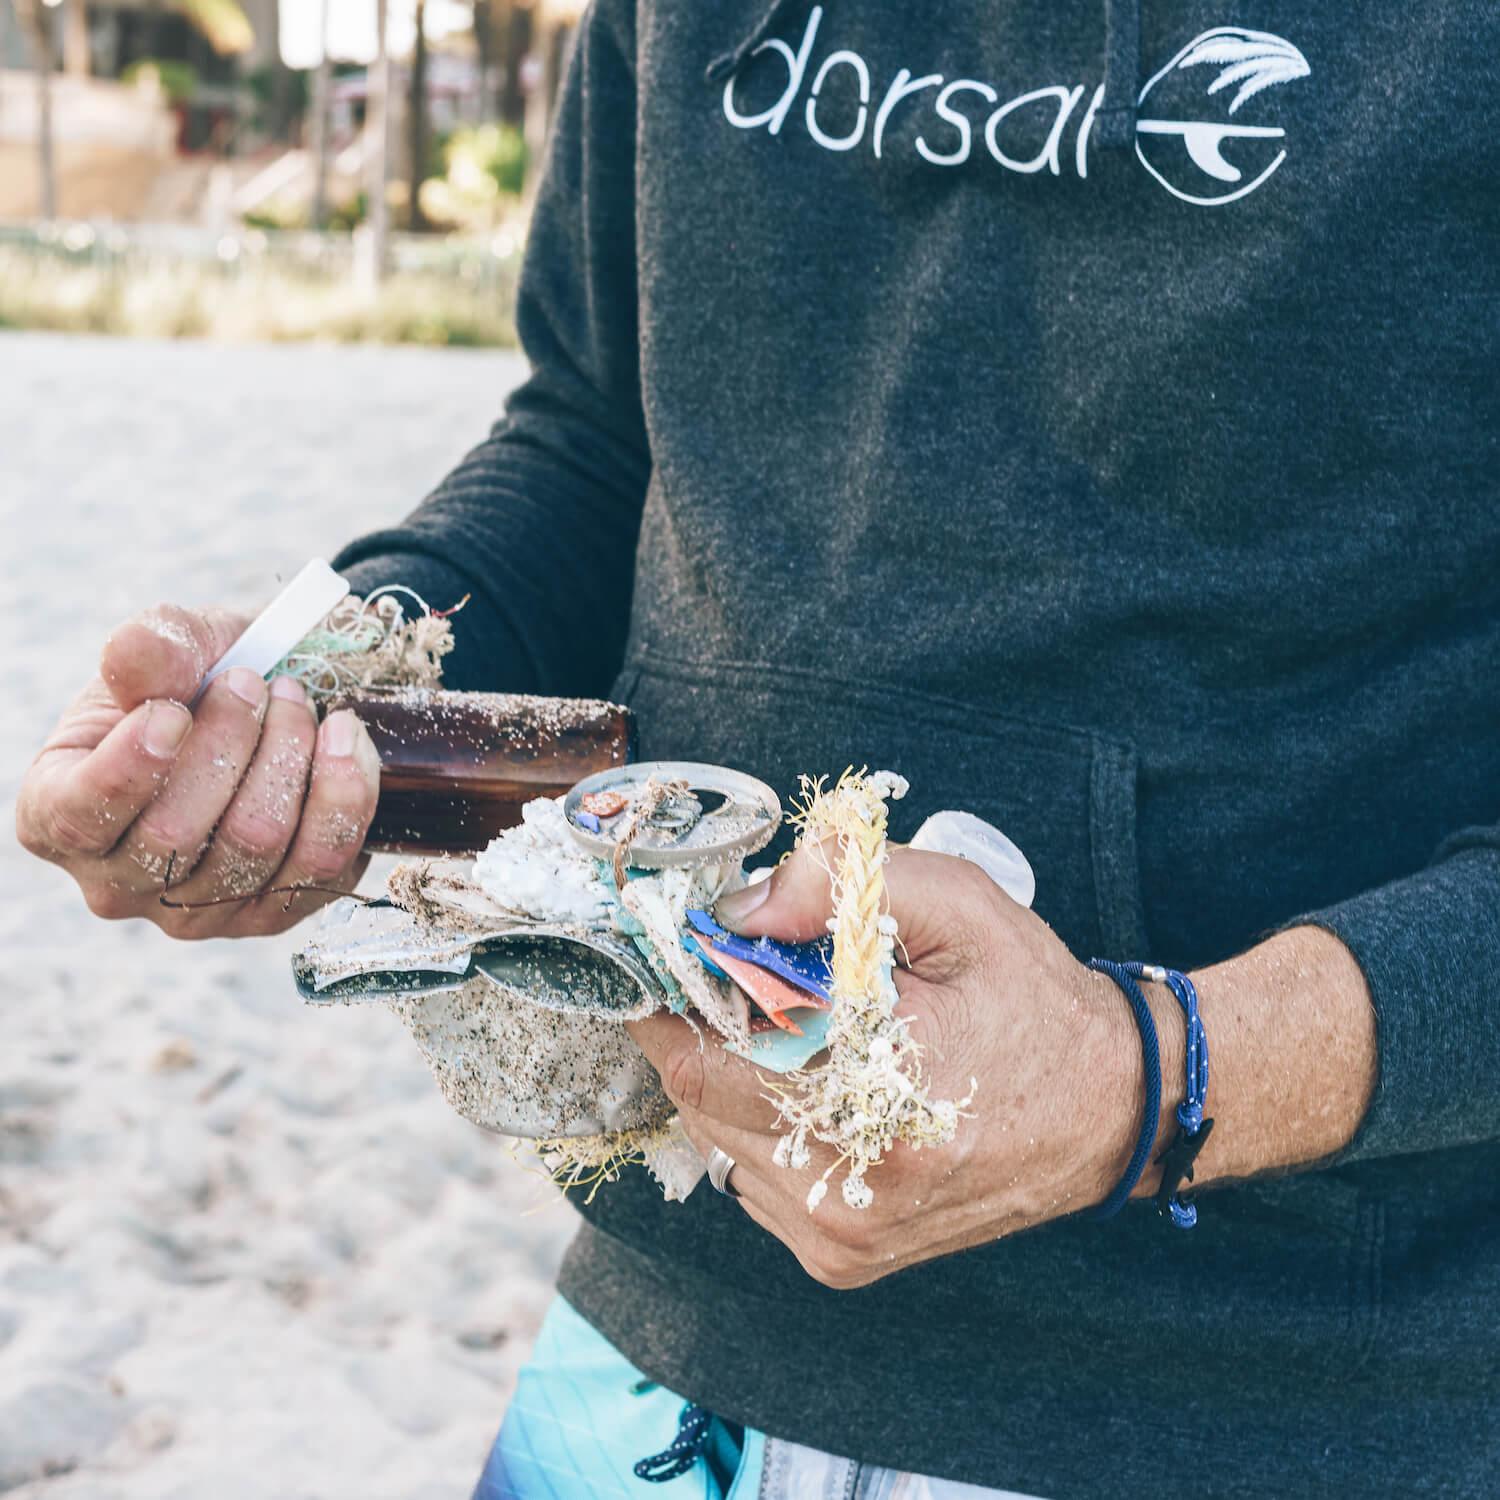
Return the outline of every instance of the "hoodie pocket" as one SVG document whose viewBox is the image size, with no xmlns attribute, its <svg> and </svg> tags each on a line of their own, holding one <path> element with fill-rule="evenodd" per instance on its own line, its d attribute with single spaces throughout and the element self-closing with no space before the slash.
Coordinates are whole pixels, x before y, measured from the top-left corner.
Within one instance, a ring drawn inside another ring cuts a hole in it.
<svg viewBox="0 0 1500 1500">
<path fill-rule="evenodd" d="M 945 807 L 970 811 L 999 827 L 1023 849 L 1037 874 L 1036 909 L 1079 956 L 1148 957 L 1136 846 L 1136 756 L 1130 742 L 1080 727 L 997 712 L 988 707 L 886 685 L 855 683 L 797 668 L 735 663 L 720 666 L 641 656 L 626 664 L 614 692 L 635 711 L 640 759 L 690 759 L 729 765 L 764 778 L 787 801 L 802 774 L 836 776 L 848 765 L 894 770 L 908 778 L 912 791 L 890 811 L 893 838 L 908 840 L 925 817 Z M 791 843 L 784 830 L 771 856 Z"/>
</svg>

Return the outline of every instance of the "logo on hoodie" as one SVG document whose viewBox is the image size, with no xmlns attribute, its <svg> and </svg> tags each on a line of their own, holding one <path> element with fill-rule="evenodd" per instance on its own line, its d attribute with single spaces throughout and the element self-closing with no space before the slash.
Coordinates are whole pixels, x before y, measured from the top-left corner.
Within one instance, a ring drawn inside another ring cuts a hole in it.
<svg viewBox="0 0 1500 1500">
<path fill-rule="evenodd" d="M 1285 160 L 1284 128 L 1236 118 L 1242 106 L 1271 87 L 1310 75 L 1310 66 L 1293 44 L 1272 34 L 1235 27 L 1220 27 L 1199 35 L 1146 83 L 1139 97 L 1135 150 L 1140 162 L 1172 195 L 1193 204 L 1212 205 L 1231 202 L 1256 190 Z M 1205 99 L 1220 104 L 1215 118 L 1205 118 Z M 1206 68 L 1211 81 L 1202 89 Z"/>
<path fill-rule="evenodd" d="M 1066 162 L 1080 180 L 1088 177 L 1090 139 L 1105 87 L 1055 83 L 1005 99 L 985 80 L 897 70 L 881 95 L 867 61 L 852 49 L 835 49 L 811 66 L 824 10 L 814 5 L 798 44 L 774 37 L 762 41 L 748 56 L 774 53 L 786 67 L 786 82 L 778 95 L 768 94 L 769 75 L 746 78 L 732 72 L 722 93 L 725 118 L 736 128 L 780 135 L 797 105 L 808 136 L 819 148 L 836 154 L 865 149 L 882 160 L 912 110 L 921 127 L 910 140 L 911 149 L 933 168 L 949 168 L 985 154 L 1007 172 L 1063 176 Z M 1181 201 L 1208 206 L 1230 203 L 1260 188 L 1286 159 L 1285 134 L 1263 97 L 1268 89 L 1310 75 L 1309 62 L 1293 44 L 1270 33 L 1228 26 L 1201 32 L 1145 83 L 1137 100 L 1135 154 L 1151 176 Z"/>
</svg>

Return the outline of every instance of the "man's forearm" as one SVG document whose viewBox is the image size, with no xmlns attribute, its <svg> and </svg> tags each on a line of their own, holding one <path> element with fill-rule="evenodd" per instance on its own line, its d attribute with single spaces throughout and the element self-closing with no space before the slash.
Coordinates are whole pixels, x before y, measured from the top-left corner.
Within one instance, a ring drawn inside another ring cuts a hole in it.
<svg viewBox="0 0 1500 1500">
<path fill-rule="evenodd" d="M 1193 974 L 1212 1060 L 1207 1112 L 1216 1125 L 1195 1166 L 1196 1185 L 1243 1178 L 1320 1161 L 1350 1144 L 1366 1112 L 1378 1073 L 1376 1021 L 1364 976 L 1350 951 L 1333 934 L 1311 926 L 1286 930 L 1234 959 Z M 1178 1128 L 1173 1113 L 1184 1092 L 1184 1023 L 1179 1005 L 1165 985 L 1146 986 L 1161 1041 L 1163 1092 L 1158 1151 L 1172 1141 Z M 1152 1166 L 1137 1193 L 1155 1192 L 1161 1172 Z"/>
</svg>

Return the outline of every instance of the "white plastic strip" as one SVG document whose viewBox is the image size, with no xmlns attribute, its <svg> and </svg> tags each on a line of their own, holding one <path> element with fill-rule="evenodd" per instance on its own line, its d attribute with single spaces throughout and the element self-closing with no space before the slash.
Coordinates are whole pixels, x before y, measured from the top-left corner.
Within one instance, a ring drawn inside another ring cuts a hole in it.
<svg viewBox="0 0 1500 1500">
<path fill-rule="evenodd" d="M 979 865 L 1019 905 L 1029 908 L 1035 896 L 1035 878 L 1031 866 L 1019 848 L 997 828 L 969 813 L 947 810 L 935 813 L 924 822 L 910 842 L 909 847 L 953 855 Z"/>
<path fill-rule="evenodd" d="M 260 614 L 205 675 L 193 700 L 195 704 L 210 682 L 232 667 L 244 666 L 265 677 L 350 591 L 350 584 L 321 558 L 309 561 L 273 601 Z"/>
</svg>

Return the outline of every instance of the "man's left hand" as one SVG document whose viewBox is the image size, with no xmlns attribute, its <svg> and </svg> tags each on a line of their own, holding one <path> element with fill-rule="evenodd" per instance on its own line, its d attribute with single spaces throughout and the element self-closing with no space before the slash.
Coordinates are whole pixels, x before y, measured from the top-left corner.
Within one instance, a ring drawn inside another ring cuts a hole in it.
<svg viewBox="0 0 1500 1500">
<path fill-rule="evenodd" d="M 833 1158 L 825 1147 L 804 1170 L 774 1166 L 777 1112 L 768 1095 L 776 1079 L 695 1032 L 681 1017 L 660 1013 L 630 1027 L 679 1108 L 685 1130 L 705 1159 L 716 1146 L 736 1161 L 728 1182 L 746 1212 L 788 1246 L 811 1276 L 834 1288 L 858 1287 L 912 1264 L 975 1246 L 1099 1203 L 1124 1173 L 1139 1131 L 1143 1097 L 1141 1044 L 1129 1008 L 1114 983 L 1079 963 L 1039 917 L 1014 903 L 977 867 L 950 856 L 896 847 L 886 866 L 889 907 L 898 924 L 900 1010 L 920 1044 L 931 1098 L 974 1099 L 951 1144 L 917 1151 L 900 1144 L 868 1176 L 874 1203 L 854 1210 L 833 1190 L 809 1213 L 806 1191 Z M 1213 1059 L 1207 1111 L 1218 1122 L 1195 1166 L 1195 1187 L 1325 1160 L 1353 1141 L 1379 1076 L 1377 1025 L 1364 975 L 1344 943 L 1321 927 L 1296 926 L 1194 976 Z M 824 933 L 831 908 L 827 875 L 809 851 L 799 849 L 771 879 L 719 902 L 719 920 L 747 935 L 805 942 Z M 1183 1097 L 1185 1027 L 1175 999 L 1162 984 L 1143 985 L 1160 1039 L 1162 1094 L 1156 1152 L 1172 1143 L 1175 1105 Z M 1154 1195 L 1162 1173 L 1153 1161 L 1135 1189 L 1135 1197 Z"/>
<path fill-rule="evenodd" d="M 869 1208 L 850 1209 L 837 1191 L 844 1168 L 836 1169 L 821 1205 L 809 1213 L 807 1190 L 833 1158 L 830 1149 L 815 1143 L 812 1164 L 801 1170 L 774 1165 L 777 1111 L 768 1097 L 774 1078 L 665 1011 L 630 1026 L 676 1104 L 687 1134 L 705 1159 L 716 1146 L 735 1159 L 729 1183 L 744 1211 L 788 1246 L 811 1276 L 836 1289 L 864 1285 L 905 1266 L 961 1250 L 1083 1208 L 1102 1199 L 1124 1170 L 1139 1128 L 1142 1092 L 1140 1043 L 1128 1008 L 1113 984 L 1080 964 L 1040 918 L 1015 903 L 979 868 L 953 856 L 893 847 L 886 870 L 889 905 L 898 925 L 900 1011 L 921 1047 L 929 1094 L 935 1100 L 975 1097 L 951 1144 L 917 1150 L 899 1144 L 868 1176 L 875 1197 Z M 824 933 L 831 908 L 827 875 L 809 852 L 801 848 L 769 880 L 719 902 L 717 917 L 742 934 L 802 942 Z"/>
</svg>

